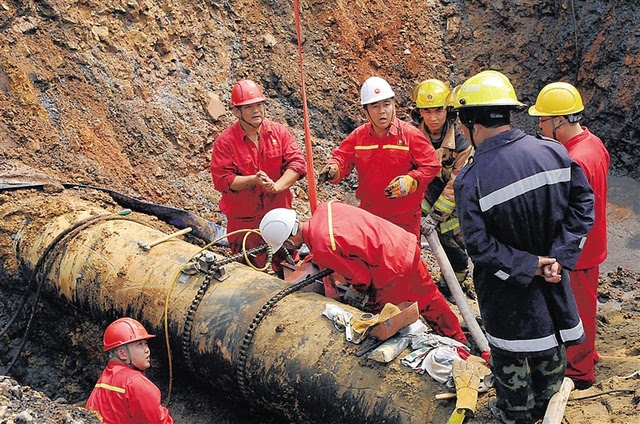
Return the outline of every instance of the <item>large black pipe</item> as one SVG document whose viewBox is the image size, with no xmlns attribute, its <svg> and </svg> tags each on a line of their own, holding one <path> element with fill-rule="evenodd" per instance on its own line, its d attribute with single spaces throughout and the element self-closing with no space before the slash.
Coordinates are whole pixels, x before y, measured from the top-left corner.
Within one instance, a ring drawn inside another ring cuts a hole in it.
<svg viewBox="0 0 640 424">
<path fill-rule="evenodd" d="M 13 237 L 17 259 L 23 267 L 25 276 L 40 271 L 48 293 L 60 296 L 100 317 L 111 318 L 126 315 L 139 319 L 160 335 L 164 331 L 163 318 L 167 293 L 174 284 L 168 304 L 168 332 L 173 351 L 180 352 L 186 327 L 191 331 L 185 346 L 187 355 L 175 354 L 176 365 L 188 370 L 216 390 L 223 388 L 230 397 L 249 396 L 251 404 L 273 410 L 296 422 L 336 422 L 417 423 L 446 421 L 446 412 L 434 409 L 433 396 L 443 388 L 427 376 L 419 376 L 396 362 L 384 366 L 354 355 L 361 347 L 345 342 L 343 337 L 322 314 L 326 304 L 335 302 L 315 293 L 296 291 L 284 297 L 267 310 L 247 342 L 247 332 L 265 304 L 277 294 L 289 288 L 288 283 L 235 262 L 225 265 L 226 277 L 222 282 L 213 278 L 195 310 L 193 303 L 207 275 L 203 273 L 189 275 L 181 272 L 184 265 L 200 248 L 175 238 L 145 251 L 139 246 L 138 241 L 150 242 L 165 235 L 161 232 L 76 197 L 71 189 L 61 193 L 36 193 L 0 205 L 0 219 L 11 217 L 0 229 L 2 239 Z"/>
</svg>

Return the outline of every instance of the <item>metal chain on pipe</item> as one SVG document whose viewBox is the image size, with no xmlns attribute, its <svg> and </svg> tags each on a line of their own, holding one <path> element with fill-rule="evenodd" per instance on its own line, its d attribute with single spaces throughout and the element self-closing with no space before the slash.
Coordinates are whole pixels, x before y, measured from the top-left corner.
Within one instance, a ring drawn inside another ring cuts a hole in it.
<svg viewBox="0 0 640 424">
<path fill-rule="evenodd" d="M 237 254 L 229 256 L 223 259 L 214 261 L 207 270 L 205 278 L 201 284 L 199 289 L 190 306 L 186 315 L 184 328 L 182 336 L 182 351 L 187 366 L 191 369 L 193 369 L 191 358 L 191 353 L 190 349 L 192 329 L 193 320 L 201 302 L 213 279 L 216 272 L 223 266 L 233 262 L 244 258 L 244 251 Z M 270 251 L 270 247 L 266 244 L 245 251 L 248 255 L 258 253 L 266 250 Z"/>
<path fill-rule="evenodd" d="M 273 306 L 288 295 L 301 289 L 315 281 L 333 273 L 334 271 L 330 269 L 326 269 L 322 271 L 288 287 L 282 290 L 276 294 L 267 302 L 263 306 L 253 319 L 246 332 L 240 345 L 239 352 L 238 362 L 236 370 L 237 378 L 240 389 L 246 400 L 251 400 L 251 392 L 248 385 L 247 368 L 248 351 L 251 345 L 256 330 L 258 326 Z"/>
</svg>

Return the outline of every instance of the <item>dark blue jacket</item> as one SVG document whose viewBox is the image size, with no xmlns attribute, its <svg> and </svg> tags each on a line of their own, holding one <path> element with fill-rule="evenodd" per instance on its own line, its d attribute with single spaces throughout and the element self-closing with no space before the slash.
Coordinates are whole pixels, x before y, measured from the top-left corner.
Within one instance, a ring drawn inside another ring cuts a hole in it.
<svg viewBox="0 0 640 424">
<path fill-rule="evenodd" d="M 522 357 L 547 355 L 556 350 L 559 344 L 575 344 L 583 341 L 584 335 L 567 272 L 563 272 L 562 281 L 556 284 L 548 283 L 541 277 L 535 277 L 539 256 L 554 257 L 564 268 L 572 269 L 575 265 L 594 220 L 593 204 L 594 196 L 582 170 L 569 156 L 565 148 L 556 141 L 538 139 L 516 129 L 511 129 L 485 140 L 478 146 L 474 158 L 460 173 L 454 184 L 456 201 L 467 250 L 474 264 L 474 283 L 490 347 L 506 355 Z"/>
</svg>

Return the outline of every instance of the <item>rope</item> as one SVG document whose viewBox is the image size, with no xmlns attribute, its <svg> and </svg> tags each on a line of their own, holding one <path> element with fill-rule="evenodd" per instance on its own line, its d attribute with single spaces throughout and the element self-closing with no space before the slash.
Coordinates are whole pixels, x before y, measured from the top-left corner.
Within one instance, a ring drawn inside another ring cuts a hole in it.
<svg viewBox="0 0 640 424">
<path fill-rule="evenodd" d="M 578 42 L 577 21 L 575 7 L 575 1 L 571 0 L 572 11 L 574 24 L 574 31 L 575 53 L 576 55 L 575 57 L 576 63 L 579 59 L 579 49 Z"/>
<path fill-rule="evenodd" d="M 301 85 L 301 96 L 303 111 L 303 115 L 305 138 L 306 155 L 307 165 L 309 198 L 311 213 L 315 211 L 317 204 L 316 181 L 314 173 L 313 158 L 308 115 L 306 93 L 303 64 L 302 43 L 301 29 L 299 9 L 299 0 L 294 0 L 293 3 L 295 18 L 298 50 Z"/>
</svg>

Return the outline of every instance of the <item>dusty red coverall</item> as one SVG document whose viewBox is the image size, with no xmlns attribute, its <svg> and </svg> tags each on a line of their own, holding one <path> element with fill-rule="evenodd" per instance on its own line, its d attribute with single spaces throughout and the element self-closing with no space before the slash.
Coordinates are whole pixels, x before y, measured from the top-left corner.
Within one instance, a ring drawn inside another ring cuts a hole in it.
<svg viewBox="0 0 640 424">
<path fill-rule="evenodd" d="M 433 146 L 420 131 L 411 124 L 395 118 L 392 123 L 386 136 L 380 138 L 372 131 L 370 123 L 366 123 L 353 131 L 333 152 L 328 162 L 338 164 L 341 179 L 347 177 L 355 167 L 358 173 L 358 188 L 355 195 L 361 200 L 359 207 L 398 225 L 413 234 L 419 239 L 420 233 L 421 202 L 428 185 L 440 171 L 441 165 Z M 386 198 L 384 190 L 395 177 L 406 174 L 418 181 L 418 187 L 415 193 L 400 198 L 392 199 Z"/>
<path fill-rule="evenodd" d="M 581 254 L 573 271 L 569 273 L 571 283 L 586 337 L 585 341 L 578 345 L 567 347 L 567 366 L 566 375 L 577 383 L 589 384 L 595 382 L 594 366 L 598 358 L 595 346 L 597 295 L 599 272 L 599 265 L 607 258 L 607 226 L 606 218 L 607 196 L 607 176 L 611 157 L 600 139 L 589 131 L 586 127 L 582 127 L 584 131 L 571 139 L 564 144 L 571 158 L 579 164 L 592 188 L 595 196 L 594 208 L 595 212 L 595 222 L 589 233 Z"/>
<path fill-rule="evenodd" d="M 214 142 L 210 166 L 214 187 L 223 194 L 219 204 L 220 209 L 227 217 L 227 233 L 240 229 L 256 229 L 265 213 L 275 208 L 291 208 L 293 195 L 290 190 L 275 194 L 266 193 L 259 184 L 237 193 L 229 188 L 236 176 L 254 175 L 260 170 L 264 171 L 275 183 L 289 168 L 302 176 L 306 175 L 306 163 L 299 146 L 290 133 L 283 125 L 265 119 L 261 126 L 259 148 L 247 137 L 238 121 L 219 135 Z M 241 252 L 243 234 L 228 237 L 232 253 Z M 246 245 L 249 248 L 265 243 L 259 236 L 253 234 L 248 237 Z M 264 263 L 264 259 L 259 258 L 254 262 L 261 267 Z"/>
<path fill-rule="evenodd" d="M 336 201 L 319 204 L 310 221 L 302 223 L 302 237 L 313 255 L 313 259 L 318 265 L 330 268 L 344 276 L 346 280 L 358 290 L 369 294 L 368 309 L 375 313 L 380 312 L 386 303 L 398 304 L 407 301 L 416 301 L 421 314 L 437 334 L 447 336 L 464 343 L 466 339 L 458 320 L 437 288 L 420 256 L 420 250 L 413 235 L 381 218 L 355 207 Z"/>
<path fill-rule="evenodd" d="M 161 394 L 159 389 L 141 372 L 121 363 L 109 362 L 99 379 L 86 404 L 86 408 L 97 411 L 102 417 L 105 424 L 172 424 L 174 420 L 170 417 L 168 409 L 161 405 Z"/>
</svg>

